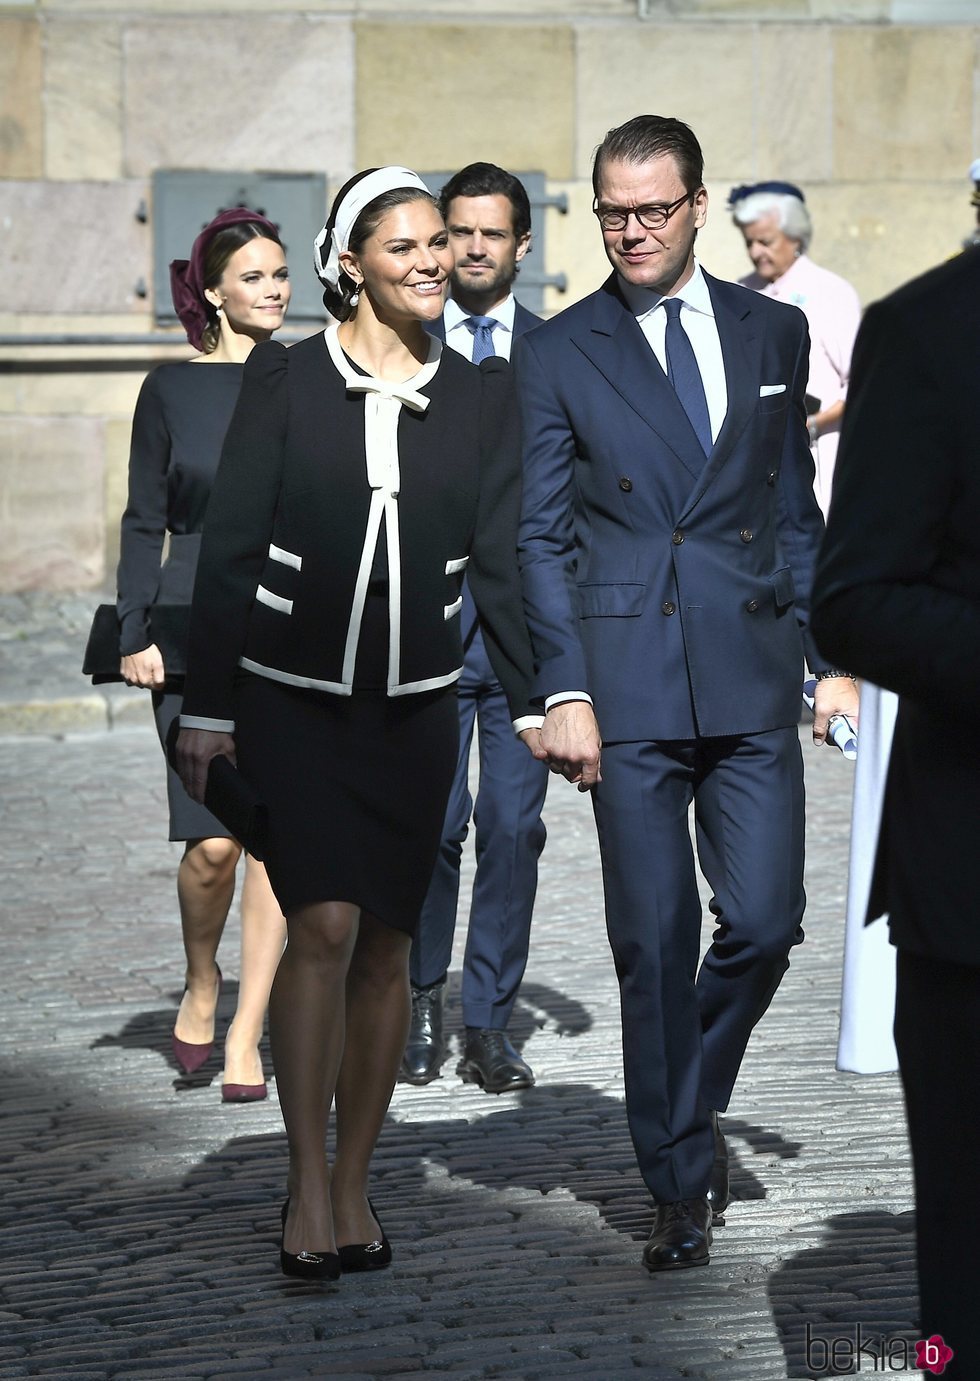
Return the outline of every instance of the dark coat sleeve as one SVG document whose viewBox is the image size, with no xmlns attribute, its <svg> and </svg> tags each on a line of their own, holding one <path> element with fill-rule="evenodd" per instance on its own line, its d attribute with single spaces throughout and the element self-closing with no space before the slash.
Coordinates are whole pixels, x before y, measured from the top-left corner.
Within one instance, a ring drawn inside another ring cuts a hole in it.
<svg viewBox="0 0 980 1381">
<path fill-rule="evenodd" d="M 157 375 L 151 372 L 143 382 L 134 414 L 130 450 L 127 506 L 121 520 L 120 541 L 120 559 L 117 571 L 117 610 L 121 625 L 120 647 L 124 656 L 141 651 L 151 644 L 147 613 L 157 593 L 168 514 L 168 472 L 171 449 L 171 441 Z"/>
<path fill-rule="evenodd" d="M 539 713 L 548 695 L 570 691 L 591 691 L 579 630 L 580 624 L 575 598 L 576 554 L 574 524 L 576 443 L 572 427 L 535 344 L 533 332 L 519 342 L 516 374 L 523 432 L 523 492 L 519 531 L 519 555 L 525 611 L 536 659 L 536 681 L 532 687 Z"/>
<path fill-rule="evenodd" d="M 249 616 L 268 550 L 279 500 L 288 412 L 286 348 L 276 341 L 257 345 L 246 363 L 238 402 L 226 437 L 208 508 L 192 603 L 187 671 L 182 713 L 193 716 L 231 722 L 233 681 L 246 638 Z"/>
<path fill-rule="evenodd" d="M 814 465 L 807 441 L 805 394 L 809 368 L 810 339 L 805 317 L 799 309 L 793 309 L 798 317 L 799 334 L 791 385 L 791 405 L 795 413 L 785 430 L 777 490 L 777 517 L 780 547 L 792 570 L 795 595 L 794 607 L 808 665 L 814 673 L 828 668 L 829 664 L 817 646 L 810 627 L 811 595 L 817 558 L 824 532 L 824 522 L 814 491 Z"/>
<path fill-rule="evenodd" d="M 530 685 L 533 674 L 533 658 L 528 631 L 524 620 L 517 550 L 517 535 L 521 501 L 521 451 L 519 418 L 512 371 L 506 362 L 494 356 L 480 364 L 482 388 L 481 415 L 481 476 L 476 526 L 467 579 L 478 613 L 487 652 L 494 670 L 503 687 L 514 719 L 537 711 L 530 703 Z"/>
<path fill-rule="evenodd" d="M 822 651 L 836 663 L 914 701 L 975 716 L 980 674 L 980 551 L 976 530 L 980 484 L 976 475 L 976 435 L 967 417 L 980 418 L 976 402 L 976 368 L 980 338 L 974 323 L 958 333 L 951 315 L 974 310 L 960 293 L 947 316 L 931 291 L 911 300 L 902 294 L 870 307 L 858 335 L 827 529 L 814 590 L 813 630 Z M 934 290 L 937 295 L 946 276 L 940 273 Z"/>
</svg>

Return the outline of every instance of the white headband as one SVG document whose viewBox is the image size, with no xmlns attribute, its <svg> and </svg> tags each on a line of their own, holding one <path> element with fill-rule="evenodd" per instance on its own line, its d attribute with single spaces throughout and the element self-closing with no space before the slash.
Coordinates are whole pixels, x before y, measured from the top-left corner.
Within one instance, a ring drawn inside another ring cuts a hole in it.
<svg viewBox="0 0 980 1381">
<path fill-rule="evenodd" d="M 350 189 L 337 209 L 334 225 L 330 234 L 331 241 L 328 256 L 324 262 L 322 251 L 329 235 L 326 225 L 314 241 L 314 262 L 319 280 L 335 289 L 338 287 L 341 270 L 339 260 L 340 254 L 348 249 L 350 233 L 360 214 L 369 203 L 386 192 L 407 188 L 417 188 L 426 192 L 430 191 L 417 174 L 406 168 L 398 166 L 389 166 L 375 170 L 365 176 Z"/>
</svg>

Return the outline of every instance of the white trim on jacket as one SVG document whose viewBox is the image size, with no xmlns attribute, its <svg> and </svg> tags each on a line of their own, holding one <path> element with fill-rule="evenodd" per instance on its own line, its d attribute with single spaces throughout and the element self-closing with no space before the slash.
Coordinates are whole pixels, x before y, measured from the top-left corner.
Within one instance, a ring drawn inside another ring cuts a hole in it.
<svg viewBox="0 0 980 1381">
<path fill-rule="evenodd" d="M 340 695 L 351 695 L 364 609 L 383 519 L 387 552 L 389 632 L 387 695 L 396 696 L 446 687 L 460 678 L 462 666 L 449 673 L 408 683 L 400 683 L 401 592 L 401 561 L 398 499 L 400 490 L 400 464 L 398 450 L 398 421 L 403 404 L 418 412 L 425 412 L 431 400 L 418 391 L 432 380 L 438 368 L 444 343 L 430 336 L 426 363 L 409 380 L 394 382 L 359 373 L 347 358 L 338 339 L 338 322 L 330 322 L 323 334 L 331 361 L 343 379 L 349 393 L 364 393 L 364 432 L 367 479 L 372 492 L 364 541 L 358 567 L 346 638 L 340 682 L 325 681 L 286 672 L 242 656 L 239 664 L 249 671 L 289 685 L 321 690 Z M 293 602 L 271 594 L 259 585 L 256 599 L 285 613 L 291 611 Z M 301 570 L 302 557 L 271 545 L 269 556 Z M 461 569 L 469 558 L 460 558 L 446 566 Z"/>
</svg>

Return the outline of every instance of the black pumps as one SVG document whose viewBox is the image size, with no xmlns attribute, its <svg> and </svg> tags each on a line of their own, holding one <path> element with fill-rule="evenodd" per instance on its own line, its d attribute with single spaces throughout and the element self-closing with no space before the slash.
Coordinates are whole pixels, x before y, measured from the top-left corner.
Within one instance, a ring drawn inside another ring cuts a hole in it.
<svg viewBox="0 0 980 1381">
<path fill-rule="evenodd" d="M 341 1270 L 346 1273 L 379 1270 L 391 1265 L 392 1253 L 391 1247 L 370 1200 L 367 1201 L 372 1214 L 378 1223 L 380 1238 L 366 1244 L 353 1244 L 339 1247 L 338 1251 Z"/>
<path fill-rule="evenodd" d="M 341 1258 L 337 1253 L 329 1252 L 319 1253 L 303 1251 L 297 1254 L 289 1253 L 281 1245 L 280 1256 L 281 1271 L 284 1275 L 309 1281 L 331 1281 L 339 1279 L 341 1272 Z M 281 1219 L 284 1232 L 289 1205 L 288 1197 L 282 1206 Z"/>
</svg>

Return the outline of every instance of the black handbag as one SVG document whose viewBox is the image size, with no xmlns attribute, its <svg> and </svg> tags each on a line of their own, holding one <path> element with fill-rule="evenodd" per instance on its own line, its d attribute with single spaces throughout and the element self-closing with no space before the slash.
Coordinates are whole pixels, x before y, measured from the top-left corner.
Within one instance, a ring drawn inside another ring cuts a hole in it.
<svg viewBox="0 0 980 1381">
<path fill-rule="evenodd" d="M 94 685 L 121 681 L 120 625 L 115 604 L 101 604 L 95 611 L 83 660 L 82 673 L 91 677 Z M 158 646 L 162 655 L 167 681 L 183 677 L 186 672 L 190 606 L 185 604 L 157 604 L 148 610 L 150 642 Z"/>
<path fill-rule="evenodd" d="M 203 804 L 230 832 L 249 854 L 260 862 L 264 860 L 267 848 L 268 830 L 268 810 L 255 789 L 225 755 L 217 755 L 210 760 Z M 180 728 L 179 717 L 172 722 L 167 735 L 165 750 L 168 763 L 176 771 L 176 743 Z"/>
<path fill-rule="evenodd" d="M 210 760 L 205 791 L 204 804 L 231 833 L 249 855 L 262 862 L 266 854 L 268 829 L 268 811 L 258 794 L 226 756 L 218 755 Z"/>
</svg>

